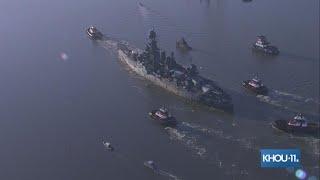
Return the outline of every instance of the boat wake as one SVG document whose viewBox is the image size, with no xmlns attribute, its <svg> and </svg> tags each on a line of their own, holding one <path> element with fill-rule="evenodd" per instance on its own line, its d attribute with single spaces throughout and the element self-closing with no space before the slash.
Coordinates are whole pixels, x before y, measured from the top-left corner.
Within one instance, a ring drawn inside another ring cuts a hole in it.
<svg viewBox="0 0 320 180">
<path fill-rule="evenodd" d="M 205 147 L 198 142 L 199 138 L 189 132 L 185 131 L 170 127 L 166 127 L 165 129 L 169 136 L 172 140 L 180 141 L 184 144 L 199 156 L 203 158 L 207 157 L 206 156 L 206 153 L 207 151 Z"/>
<path fill-rule="evenodd" d="M 138 53 L 142 53 L 143 51 L 135 46 L 131 44 L 127 41 L 109 37 L 108 36 L 104 36 L 104 39 L 100 40 L 97 40 L 97 41 L 101 47 L 102 46 L 105 49 L 111 53 L 117 53 L 119 48 L 119 46 L 123 45 L 129 47 L 129 48 L 134 50 L 138 52 Z"/>
<path fill-rule="evenodd" d="M 307 98 L 297 95 L 279 91 L 277 90 L 273 90 L 268 94 L 270 95 L 257 95 L 257 98 L 261 101 L 275 106 L 293 111 L 296 111 L 304 113 L 310 113 L 314 115 L 318 115 L 318 108 L 320 104 L 319 101 L 316 100 L 312 98 Z"/>
<path fill-rule="evenodd" d="M 145 161 L 144 164 L 144 166 L 150 169 L 156 174 L 170 178 L 171 179 L 178 180 L 180 179 L 176 176 L 166 171 L 161 169 L 156 165 L 155 164 L 153 161 Z"/>
<path fill-rule="evenodd" d="M 174 175 L 170 173 L 163 170 L 159 169 L 157 173 L 163 176 L 165 176 L 175 180 L 181 180 L 181 179 Z"/>
<path fill-rule="evenodd" d="M 241 138 L 236 138 L 230 135 L 227 135 L 220 130 L 216 130 L 199 126 L 200 125 L 183 122 L 177 126 L 177 128 L 166 127 L 165 129 L 169 135 L 170 139 L 181 142 L 203 159 L 207 161 L 212 165 L 217 167 L 223 171 L 227 176 L 236 176 L 238 175 L 242 177 L 247 177 L 249 174 L 249 170 L 243 169 L 239 166 L 238 166 L 236 162 L 229 162 L 225 160 L 221 157 L 220 153 L 216 151 L 214 152 L 208 152 L 206 148 L 204 140 L 204 136 L 218 137 L 220 139 L 238 143 L 243 147 L 247 149 L 251 149 L 260 150 L 254 146 L 251 139 Z"/>
<path fill-rule="evenodd" d="M 119 41 L 114 40 L 110 39 L 107 39 L 103 40 L 99 40 L 98 43 L 104 48 L 109 51 L 113 52 L 113 53 L 117 51 L 118 47 Z"/>
<path fill-rule="evenodd" d="M 209 128 L 203 127 L 199 125 L 186 122 L 180 122 L 182 123 L 178 124 L 176 128 L 168 127 L 165 128 L 165 129 L 169 136 L 171 140 L 179 141 L 181 142 L 194 152 L 194 153 L 202 158 L 206 159 L 208 155 L 208 153 L 204 140 L 209 137 L 219 138 L 220 139 L 230 141 L 234 143 L 237 143 L 242 147 L 246 149 L 253 150 L 259 150 L 259 147 L 256 146 L 255 143 L 256 138 L 252 137 L 248 138 L 241 138 L 232 136 L 225 133 L 221 130 L 217 130 Z"/>
<path fill-rule="evenodd" d="M 172 139 L 181 141 L 189 147 L 196 151 L 202 148 L 205 150 L 205 154 L 201 156 L 210 162 L 213 166 L 214 165 L 224 170 L 227 175 L 237 175 L 246 177 L 250 174 L 250 170 L 246 169 L 242 169 L 236 162 L 228 162 L 220 156 L 218 151 L 213 152 L 209 152 L 209 149 L 207 150 L 204 144 L 206 142 L 200 143 L 205 138 L 202 136 L 207 136 L 221 139 L 222 140 L 231 142 L 233 144 L 237 144 L 243 148 L 251 151 L 255 151 L 259 152 L 261 148 L 259 145 L 257 138 L 253 137 L 245 138 L 240 138 L 226 133 L 222 130 L 218 130 L 201 126 L 197 124 L 186 122 L 182 122 L 176 129 L 172 128 L 166 128 L 167 131 L 170 131 L 171 135 L 170 137 L 175 136 Z M 306 152 L 314 157 L 318 159 L 320 154 L 320 139 L 313 138 L 307 137 L 290 137 L 293 138 L 302 138 L 301 140 L 306 143 Z M 187 143 L 189 139 L 193 140 L 193 144 L 190 145 Z"/>
<path fill-rule="evenodd" d="M 260 150 L 259 149 L 258 147 L 255 147 L 255 142 L 256 138 L 253 137 L 249 138 L 240 138 L 229 135 L 225 133 L 221 130 L 217 130 L 200 126 L 200 125 L 195 124 L 186 122 L 181 122 L 182 126 L 191 128 L 195 131 L 201 132 L 202 133 L 208 136 L 210 136 L 221 139 L 231 141 L 237 143 L 242 147 L 246 149 Z"/>
</svg>

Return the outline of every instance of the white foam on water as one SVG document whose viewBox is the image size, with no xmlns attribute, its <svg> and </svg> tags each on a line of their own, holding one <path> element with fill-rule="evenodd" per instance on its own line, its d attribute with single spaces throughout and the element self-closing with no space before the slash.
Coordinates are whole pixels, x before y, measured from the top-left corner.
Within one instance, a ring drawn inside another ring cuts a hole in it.
<svg viewBox="0 0 320 180">
<path fill-rule="evenodd" d="M 283 99 L 287 99 L 288 101 L 295 102 L 299 102 L 312 103 L 318 105 L 320 104 L 319 100 L 317 100 L 313 98 L 308 98 L 304 97 L 294 94 L 280 91 L 276 90 L 275 91 L 274 89 L 273 94 L 276 96 Z"/>
<path fill-rule="evenodd" d="M 200 125 L 195 124 L 186 122 L 182 122 L 181 124 L 188 127 L 192 128 L 194 130 L 204 133 L 204 134 L 219 138 L 220 139 L 222 139 L 239 143 L 240 145 L 241 146 L 247 149 L 255 149 L 260 150 L 255 147 L 253 140 L 254 142 L 255 138 L 241 138 L 235 137 L 231 135 L 226 134 L 221 130 L 217 130 L 200 126 Z"/>
<path fill-rule="evenodd" d="M 261 101 L 267 103 L 278 107 L 282 107 L 286 109 L 287 109 L 287 107 L 281 104 L 281 102 L 277 100 L 272 99 L 270 96 L 260 95 L 255 96 Z"/>
<path fill-rule="evenodd" d="M 158 172 L 160 175 L 168 177 L 175 180 L 181 180 L 181 179 L 174 175 L 170 173 L 163 170 L 158 170 Z"/>
<path fill-rule="evenodd" d="M 116 52 L 118 47 L 118 42 L 113 40 L 100 40 L 99 42 L 101 46 L 108 50 L 110 50 L 114 52 Z"/>
<path fill-rule="evenodd" d="M 198 143 L 198 138 L 194 135 L 190 135 L 185 131 L 181 131 L 177 129 L 170 127 L 166 127 L 165 129 L 168 134 L 170 138 L 170 139 L 182 142 L 185 145 L 193 151 L 198 155 L 203 158 L 206 157 L 206 152 L 207 152 L 206 148 L 202 145 Z"/>
<path fill-rule="evenodd" d="M 226 140 L 233 142 L 239 143 L 243 147 L 247 149 L 252 149 L 259 150 L 259 148 L 255 148 L 254 143 L 251 141 L 255 138 L 237 138 L 231 135 L 227 135 L 221 130 L 217 130 L 209 128 L 203 127 L 197 124 L 185 122 L 181 122 L 181 125 L 176 128 L 166 127 L 165 129 L 169 135 L 172 140 L 180 141 L 184 144 L 189 148 L 195 151 L 200 157 L 204 157 L 218 167 L 224 169 L 225 173 L 229 175 L 233 175 L 237 176 L 238 175 L 245 176 L 249 175 L 248 170 L 239 168 L 235 164 L 229 165 L 225 164 L 222 159 L 221 160 L 216 152 L 216 157 L 208 157 L 206 149 L 203 145 L 199 144 L 198 140 L 202 136 L 198 136 L 199 132 L 204 135 L 208 135 L 213 137 L 217 137 L 221 139 Z M 188 129 L 186 130 L 179 130 L 181 129 Z"/>
<path fill-rule="evenodd" d="M 257 95 L 256 97 L 262 102 L 264 102 L 274 106 L 293 111 L 296 111 L 315 114 L 318 115 L 318 108 L 320 104 L 319 101 L 312 98 L 307 98 L 297 95 L 289 93 L 276 90 L 274 90 L 269 93 L 269 95 Z"/>
</svg>

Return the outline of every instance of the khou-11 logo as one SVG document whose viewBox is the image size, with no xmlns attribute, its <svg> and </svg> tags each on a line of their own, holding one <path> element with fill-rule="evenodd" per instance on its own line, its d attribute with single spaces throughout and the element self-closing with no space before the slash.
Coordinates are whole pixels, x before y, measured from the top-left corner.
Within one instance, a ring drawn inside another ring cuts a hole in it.
<svg viewBox="0 0 320 180">
<path fill-rule="evenodd" d="M 261 167 L 266 168 L 280 168 L 297 167 L 301 167 L 300 160 L 301 155 L 299 149 L 262 149 L 260 150 L 261 158 Z"/>
</svg>

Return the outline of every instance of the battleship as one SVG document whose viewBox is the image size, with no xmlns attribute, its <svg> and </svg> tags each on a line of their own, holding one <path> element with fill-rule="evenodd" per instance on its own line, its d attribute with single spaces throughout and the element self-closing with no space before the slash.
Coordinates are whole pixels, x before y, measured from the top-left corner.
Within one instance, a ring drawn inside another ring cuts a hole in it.
<svg viewBox="0 0 320 180">
<path fill-rule="evenodd" d="M 122 41 L 117 42 L 117 47 L 116 47 L 120 61 L 127 65 L 132 71 L 148 80 L 154 84 L 163 88 L 172 93 L 185 98 L 192 103 L 195 102 L 206 106 L 212 109 L 233 113 L 233 106 L 231 97 L 221 88 L 215 82 L 200 75 L 196 65 L 192 64 L 188 67 L 184 67 L 176 62 L 173 51 L 168 57 L 165 51 L 159 49 L 157 42 L 157 35 L 153 28 L 149 33 L 149 34 L 145 50 L 133 47 L 127 43 Z"/>
</svg>

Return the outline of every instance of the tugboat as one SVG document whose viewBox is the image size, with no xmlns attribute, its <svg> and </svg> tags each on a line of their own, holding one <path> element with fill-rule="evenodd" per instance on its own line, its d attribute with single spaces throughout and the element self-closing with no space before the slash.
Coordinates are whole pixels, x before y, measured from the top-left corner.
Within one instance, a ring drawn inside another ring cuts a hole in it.
<svg viewBox="0 0 320 180">
<path fill-rule="evenodd" d="M 255 77 L 250 80 L 243 81 L 242 86 L 243 84 L 243 87 L 257 94 L 265 95 L 269 92 L 268 91 L 267 87 L 263 84 L 261 80 L 256 77 Z"/>
<path fill-rule="evenodd" d="M 315 123 L 308 122 L 306 118 L 300 113 L 291 119 L 287 120 L 277 120 L 272 123 L 272 126 L 275 128 L 288 133 L 295 134 L 305 134 L 319 136 L 320 128 L 319 124 Z"/>
<path fill-rule="evenodd" d="M 93 40 L 101 40 L 103 38 L 103 34 L 99 31 L 98 31 L 96 27 L 92 26 L 91 26 L 87 29 L 86 33 L 87 31 L 87 34 L 89 37 L 90 38 Z"/>
<path fill-rule="evenodd" d="M 271 46 L 269 42 L 267 40 L 265 36 L 259 35 L 261 36 L 257 36 L 257 40 L 253 45 L 253 50 L 260 52 L 262 52 L 266 54 L 273 55 L 278 55 L 279 53 L 279 51 L 277 47 L 273 46 Z"/>
<path fill-rule="evenodd" d="M 115 147 L 111 146 L 111 143 L 104 141 L 103 140 L 103 144 L 107 150 L 112 151 L 115 149 L 113 148 Z"/>
<path fill-rule="evenodd" d="M 149 116 L 156 121 L 163 125 L 170 125 L 175 126 L 177 124 L 176 119 L 172 116 L 171 115 L 166 108 L 162 107 L 160 109 L 151 111 L 150 113 L 149 111 Z"/>
<path fill-rule="evenodd" d="M 184 38 L 180 38 L 182 39 L 176 41 L 176 48 L 181 50 L 184 51 L 189 51 L 193 49 L 187 44 L 187 43 Z"/>
</svg>

